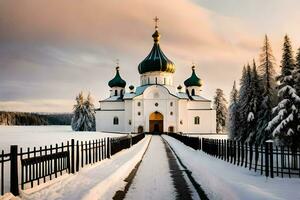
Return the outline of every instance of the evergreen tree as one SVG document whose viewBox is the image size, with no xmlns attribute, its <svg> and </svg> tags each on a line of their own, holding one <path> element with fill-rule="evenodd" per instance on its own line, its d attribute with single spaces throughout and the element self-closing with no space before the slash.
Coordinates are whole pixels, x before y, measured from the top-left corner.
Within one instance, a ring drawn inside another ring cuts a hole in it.
<svg viewBox="0 0 300 200">
<path fill-rule="evenodd" d="M 251 108 L 250 104 L 252 99 L 251 80 L 251 68 L 249 64 L 248 64 L 246 69 L 244 66 L 242 76 L 240 83 L 240 89 L 239 104 L 240 124 L 239 134 L 238 138 L 241 142 L 245 142 L 248 137 L 250 132 L 249 131 L 248 119 L 252 119 L 252 115 L 250 114 L 251 110 Z"/>
<path fill-rule="evenodd" d="M 297 95 L 300 96 L 300 49 L 299 47 L 296 57 L 296 63 L 294 72 L 295 88 Z"/>
<path fill-rule="evenodd" d="M 95 129 L 95 113 L 90 94 L 88 96 L 86 100 L 85 100 L 82 92 L 80 92 L 78 96 L 76 98 L 76 105 L 74 105 L 74 116 L 73 116 L 71 125 L 73 130 L 76 131 L 94 131 Z"/>
<path fill-rule="evenodd" d="M 275 65 L 276 67 L 275 59 L 273 55 L 272 51 L 267 35 L 265 35 L 265 39 L 260 56 L 260 64 L 258 67 L 259 74 L 261 78 L 262 92 L 261 91 L 262 97 L 262 101 L 258 113 L 257 128 L 256 143 L 261 144 L 272 137 L 270 131 L 266 130 L 266 126 L 267 127 L 272 118 L 272 108 L 276 105 L 277 101 L 277 89 L 276 91 L 277 84 L 275 78 Z"/>
<path fill-rule="evenodd" d="M 295 67 L 295 62 L 293 58 L 293 54 L 290 40 L 287 34 L 284 39 L 283 52 L 281 64 L 281 73 L 278 79 L 279 83 L 279 89 L 278 93 L 279 101 L 278 105 L 273 109 L 275 115 L 273 119 L 269 123 L 267 129 L 272 131 L 273 136 L 276 138 L 279 144 L 290 145 L 294 147 L 300 144 L 299 137 L 299 130 L 300 126 L 299 115 L 300 112 L 299 107 L 300 99 L 295 90 L 294 87 L 295 82 L 293 78 L 293 74 Z"/>
<path fill-rule="evenodd" d="M 238 91 L 236 87 L 236 83 L 234 80 L 234 82 L 230 97 L 229 115 L 229 138 L 234 140 L 238 137 L 238 133 L 240 121 L 239 114 L 239 105 L 238 100 L 239 96 Z"/>
<path fill-rule="evenodd" d="M 216 91 L 216 95 L 214 98 L 214 108 L 216 111 L 216 132 L 219 133 L 224 132 L 224 130 L 226 126 L 227 112 L 228 114 L 227 106 L 227 102 L 224 96 L 223 90 L 222 90 L 218 88 Z"/>
<path fill-rule="evenodd" d="M 253 60 L 253 65 L 251 73 L 250 90 L 250 95 L 251 95 L 249 107 L 249 111 L 247 119 L 247 123 L 248 127 L 247 129 L 248 133 L 248 137 L 247 141 L 252 144 L 256 141 L 257 134 L 257 130 L 258 114 L 261 103 L 262 96 L 261 95 L 262 90 L 261 85 L 261 80 L 259 74 L 258 76 L 255 60 Z"/>
</svg>

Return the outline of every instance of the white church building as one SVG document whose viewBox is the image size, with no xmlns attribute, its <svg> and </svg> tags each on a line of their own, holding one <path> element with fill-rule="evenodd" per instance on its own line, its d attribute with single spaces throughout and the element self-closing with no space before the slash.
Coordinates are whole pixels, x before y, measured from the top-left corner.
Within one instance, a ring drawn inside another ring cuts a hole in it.
<svg viewBox="0 0 300 200">
<path fill-rule="evenodd" d="M 119 66 L 116 67 L 116 73 L 114 78 L 108 82 L 110 89 L 110 96 L 106 99 L 100 101 L 100 107 L 96 111 L 96 131 L 117 132 L 178 132 L 195 134 L 204 133 L 216 133 L 216 112 L 212 108 L 212 101 L 201 96 L 201 91 L 202 81 L 196 74 L 194 65 L 192 68 L 192 73 L 190 77 L 184 81 L 185 89 L 181 86 L 175 87 L 173 84 L 173 76 L 175 72 L 175 66 L 173 62 L 167 58 L 165 54 L 161 50 L 159 42 L 160 38 L 160 34 L 156 25 L 156 30 L 152 36 L 154 40 L 154 44 L 148 56 L 139 64 L 138 69 L 140 76 L 140 87 L 129 86 L 129 91 L 126 91 L 126 81 L 122 79 L 120 75 Z"/>
</svg>

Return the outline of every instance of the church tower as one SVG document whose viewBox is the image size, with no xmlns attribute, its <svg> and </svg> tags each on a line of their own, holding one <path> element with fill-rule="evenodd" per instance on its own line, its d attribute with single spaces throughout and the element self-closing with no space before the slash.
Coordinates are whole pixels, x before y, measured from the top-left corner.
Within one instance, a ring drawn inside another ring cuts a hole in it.
<svg viewBox="0 0 300 200">
<path fill-rule="evenodd" d="M 159 84 L 160 85 L 173 85 L 173 75 L 175 71 L 175 66 L 173 62 L 167 58 L 165 54 L 163 52 L 160 47 L 159 41 L 161 36 L 159 32 L 158 31 L 158 20 L 159 20 L 156 16 L 155 21 L 155 31 L 152 36 L 154 40 L 154 44 L 151 51 L 147 57 L 139 64 L 138 69 L 138 70 L 140 74 L 140 83 L 142 86 L 145 85 Z"/>
<path fill-rule="evenodd" d="M 190 77 L 184 81 L 184 85 L 186 86 L 186 92 L 189 97 L 198 96 L 200 96 L 200 93 L 202 84 L 203 84 L 201 79 L 196 75 L 195 71 L 195 67 L 193 64 L 192 69 L 192 73 L 191 77 Z"/>
<path fill-rule="evenodd" d="M 113 96 L 114 96 L 118 97 L 122 99 L 124 95 L 125 91 L 126 81 L 123 80 L 120 75 L 119 70 L 119 66 L 117 65 L 116 69 L 116 73 L 114 78 L 108 82 L 109 87 L 111 88 L 110 93 L 111 98 Z"/>
</svg>

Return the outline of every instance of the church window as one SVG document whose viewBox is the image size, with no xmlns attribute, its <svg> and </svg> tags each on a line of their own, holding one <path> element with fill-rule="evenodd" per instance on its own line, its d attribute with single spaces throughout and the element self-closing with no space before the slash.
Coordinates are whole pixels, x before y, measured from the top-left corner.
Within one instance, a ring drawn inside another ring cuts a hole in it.
<svg viewBox="0 0 300 200">
<path fill-rule="evenodd" d="M 119 123 L 119 118 L 118 117 L 114 117 L 113 119 L 113 123 L 114 125 L 118 125 Z"/>
<path fill-rule="evenodd" d="M 141 112 L 138 112 L 138 116 L 142 115 L 141 114 Z"/>
<path fill-rule="evenodd" d="M 181 120 L 180 119 L 180 124 L 183 125 L 183 121 Z"/>
<path fill-rule="evenodd" d="M 173 114 L 173 112 L 170 112 L 171 117 Z"/>
<path fill-rule="evenodd" d="M 169 126 L 168 129 L 169 134 L 170 133 L 174 133 L 174 126 Z"/>
<path fill-rule="evenodd" d="M 137 105 L 138 106 L 140 107 L 141 106 L 141 102 L 138 102 Z"/>
<path fill-rule="evenodd" d="M 150 77 L 148 77 L 148 84 L 150 84 Z"/>
<path fill-rule="evenodd" d="M 192 89 L 191 94 L 193 96 L 195 96 L 195 89 Z"/>
<path fill-rule="evenodd" d="M 115 90 L 115 96 L 118 96 L 118 92 L 119 91 Z"/>
<path fill-rule="evenodd" d="M 129 121 L 129 125 L 133 124 L 132 123 L 130 119 Z"/>
<path fill-rule="evenodd" d="M 121 96 L 123 93 L 123 89 L 121 89 L 120 94 Z"/>
<path fill-rule="evenodd" d="M 173 102 L 170 102 L 170 106 L 172 107 L 173 106 Z"/>
<path fill-rule="evenodd" d="M 155 103 L 156 108 L 159 104 L 157 103 Z"/>
<path fill-rule="evenodd" d="M 166 78 L 164 78 L 164 84 L 166 84 Z"/>
<path fill-rule="evenodd" d="M 157 77 L 155 77 L 155 82 L 157 85 Z"/>
<path fill-rule="evenodd" d="M 198 116 L 197 115 L 194 119 L 194 124 L 199 125 L 200 123 L 200 117 Z"/>
</svg>

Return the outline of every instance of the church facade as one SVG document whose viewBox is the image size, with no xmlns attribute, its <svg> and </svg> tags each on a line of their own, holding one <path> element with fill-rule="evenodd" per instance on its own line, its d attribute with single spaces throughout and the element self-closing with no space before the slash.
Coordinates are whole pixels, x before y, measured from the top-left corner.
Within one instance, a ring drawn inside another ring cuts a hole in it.
<svg viewBox="0 0 300 200">
<path fill-rule="evenodd" d="M 96 131 L 117 132 L 178 132 L 194 134 L 204 133 L 207 134 L 216 132 L 216 112 L 212 108 L 212 101 L 201 96 L 201 91 L 202 81 L 196 74 L 194 65 L 192 68 L 191 76 L 184 81 L 185 89 L 181 86 L 175 87 L 173 84 L 173 76 L 175 72 L 175 66 L 173 62 L 167 58 L 160 48 L 160 34 L 156 25 L 154 34 L 152 36 L 154 40 L 154 44 L 148 56 L 139 64 L 138 69 L 140 76 L 140 87 L 129 86 L 129 91 L 125 91 L 126 81 L 121 78 L 119 66 L 116 67 L 116 72 L 115 76 L 108 84 L 110 88 L 110 97 L 100 101 L 100 108 L 96 110 Z"/>
</svg>

